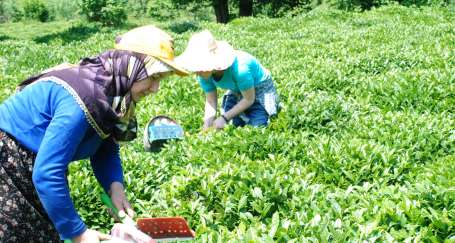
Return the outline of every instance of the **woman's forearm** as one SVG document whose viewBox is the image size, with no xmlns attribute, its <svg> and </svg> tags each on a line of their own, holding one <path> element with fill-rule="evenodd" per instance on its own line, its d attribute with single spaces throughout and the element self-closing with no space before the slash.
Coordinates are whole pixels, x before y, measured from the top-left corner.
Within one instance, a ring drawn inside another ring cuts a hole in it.
<svg viewBox="0 0 455 243">
<path fill-rule="evenodd" d="M 255 91 L 254 87 L 247 90 L 242 91 L 242 98 L 237 104 L 224 114 L 224 117 L 228 120 L 230 120 L 238 115 L 247 109 L 254 103 L 255 99 Z"/>
<path fill-rule="evenodd" d="M 216 91 L 212 91 L 214 92 L 207 93 L 206 97 L 204 117 L 204 125 L 206 126 L 207 124 L 212 122 L 216 116 L 217 104 L 217 95 Z"/>
<path fill-rule="evenodd" d="M 216 115 L 216 109 L 212 104 L 206 103 L 205 106 L 204 120 L 206 120 L 210 118 L 214 118 Z"/>
<path fill-rule="evenodd" d="M 242 98 L 238 103 L 227 112 L 225 112 L 224 117 L 229 120 L 237 116 L 241 113 L 247 109 L 254 103 L 254 98 L 253 100 L 249 100 L 244 98 Z"/>
</svg>

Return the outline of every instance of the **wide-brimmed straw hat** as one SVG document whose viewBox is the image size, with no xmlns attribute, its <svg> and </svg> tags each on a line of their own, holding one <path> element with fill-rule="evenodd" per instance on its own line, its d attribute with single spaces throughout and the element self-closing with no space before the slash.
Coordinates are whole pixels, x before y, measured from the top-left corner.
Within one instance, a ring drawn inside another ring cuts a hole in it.
<svg viewBox="0 0 455 243">
<path fill-rule="evenodd" d="M 220 70 L 224 70 L 231 66 L 235 59 L 235 51 L 231 45 L 225 41 L 217 41 L 207 29 L 203 31 L 195 34 L 191 37 L 185 50 L 181 55 L 176 58 L 177 63 L 189 71 L 194 72 Z"/>
<path fill-rule="evenodd" d="M 120 50 L 125 50 L 132 51 L 154 57 L 173 68 L 176 74 L 183 76 L 189 74 L 186 70 L 175 62 L 174 57 L 173 38 L 162 30 L 152 25 L 148 25 L 146 26 L 138 27 L 131 30 L 116 38 L 116 42 L 114 48 Z"/>
</svg>

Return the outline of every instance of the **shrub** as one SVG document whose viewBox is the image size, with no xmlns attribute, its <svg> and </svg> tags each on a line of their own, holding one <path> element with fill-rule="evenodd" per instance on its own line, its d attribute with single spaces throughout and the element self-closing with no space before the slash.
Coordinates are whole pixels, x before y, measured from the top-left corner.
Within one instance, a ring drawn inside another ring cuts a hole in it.
<svg viewBox="0 0 455 243">
<path fill-rule="evenodd" d="M 100 21 L 101 17 L 101 9 L 106 5 L 106 1 L 104 0 L 82 0 L 80 3 L 80 10 L 81 14 L 85 16 L 89 21 L 94 21 L 92 22 Z"/>
<path fill-rule="evenodd" d="M 78 1 L 71 1 L 51 0 L 46 0 L 47 6 L 50 12 L 54 15 L 60 19 L 72 19 L 77 17 L 78 15 Z"/>
<path fill-rule="evenodd" d="M 449 4 L 452 1 L 448 0 L 398 0 L 398 1 L 401 5 L 408 6 L 414 5 L 416 6 L 435 5 L 445 6 Z"/>
<path fill-rule="evenodd" d="M 146 15 L 148 6 L 151 1 L 149 0 L 129 0 L 128 3 L 128 8 L 131 9 L 135 16 L 141 16 Z M 155 2 L 154 0 L 153 2 Z"/>
<path fill-rule="evenodd" d="M 328 0 L 329 4 L 339 9 L 344 10 L 369 10 L 374 7 L 377 7 L 390 4 L 391 3 L 397 3 L 401 5 L 408 6 L 431 6 L 429 5 L 445 6 L 449 4 L 450 0 Z"/>
<path fill-rule="evenodd" d="M 5 16 L 4 18 L 5 14 L 5 10 L 3 1 L 1 1 L 0 4 L 0 23 L 6 22 L 5 21 Z"/>
<path fill-rule="evenodd" d="M 157 19 L 161 21 L 168 20 L 183 19 L 183 21 L 188 20 L 213 21 L 215 20 L 215 15 L 214 15 L 212 7 L 209 2 L 202 1 L 196 2 L 180 3 L 179 1 L 171 0 L 162 0 L 158 1 L 153 1 L 151 2 L 148 14 L 152 17 Z"/>
<path fill-rule="evenodd" d="M 196 21 L 188 20 L 179 20 L 177 21 L 173 21 L 168 27 L 172 32 L 180 34 L 189 31 L 195 31 L 199 29 L 201 29 Z"/>
<path fill-rule="evenodd" d="M 23 14 L 22 9 L 18 7 L 16 2 L 12 0 L 4 0 L 0 1 L 0 9 L 1 7 L 0 14 L 0 22 L 6 22 L 11 21 L 15 22 L 19 21 L 23 18 Z"/>
<path fill-rule="evenodd" d="M 151 6 L 150 4 L 149 14 L 150 16 L 159 20 L 161 20 L 172 19 L 174 15 L 175 16 L 177 11 L 175 10 L 174 6 L 170 0 L 166 0 L 162 1 L 152 1 Z"/>
<path fill-rule="evenodd" d="M 127 19 L 127 15 L 126 11 L 127 1 L 125 0 L 82 0 L 80 4 L 81 8 L 81 13 L 86 16 L 89 21 L 96 22 L 100 22 L 104 25 L 111 26 L 117 26 L 121 25 L 125 23 Z"/>
<path fill-rule="evenodd" d="M 255 15 L 265 15 L 271 17 L 282 17 L 288 15 L 295 15 L 301 12 L 307 11 L 313 8 L 313 5 L 321 3 L 319 0 L 258 0 L 258 4 L 255 4 L 254 11 Z"/>
<path fill-rule="evenodd" d="M 127 1 L 125 0 L 108 0 L 106 6 L 102 8 L 101 13 L 101 21 L 99 21 L 105 25 L 112 26 L 117 26 L 121 25 L 125 23 L 127 19 L 126 7 Z"/>
<path fill-rule="evenodd" d="M 329 4 L 337 8 L 337 9 L 353 11 L 351 10 L 368 10 L 372 8 L 373 7 L 377 7 L 388 4 L 393 1 L 387 0 L 329 0 Z"/>
<path fill-rule="evenodd" d="M 50 13 L 45 4 L 42 0 L 25 0 L 23 4 L 23 12 L 25 17 L 28 18 L 38 20 L 42 22 L 45 22 L 50 20 Z"/>
</svg>

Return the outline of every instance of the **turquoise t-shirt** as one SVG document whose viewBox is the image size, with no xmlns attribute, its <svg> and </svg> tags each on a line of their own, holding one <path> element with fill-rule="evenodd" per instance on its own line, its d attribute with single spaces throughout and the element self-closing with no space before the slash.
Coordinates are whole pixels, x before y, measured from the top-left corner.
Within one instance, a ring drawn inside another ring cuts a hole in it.
<svg viewBox="0 0 455 243">
<path fill-rule="evenodd" d="M 204 92 L 207 93 L 214 91 L 217 87 L 234 91 L 235 92 L 240 92 L 254 87 L 263 81 L 270 78 L 270 73 L 267 69 L 262 66 L 256 58 L 249 54 L 245 52 L 236 50 L 236 57 L 233 63 L 229 68 L 225 70 L 223 76 L 221 80 L 217 81 L 212 76 L 207 79 L 198 76 L 197 79 Z"/>
</svg>

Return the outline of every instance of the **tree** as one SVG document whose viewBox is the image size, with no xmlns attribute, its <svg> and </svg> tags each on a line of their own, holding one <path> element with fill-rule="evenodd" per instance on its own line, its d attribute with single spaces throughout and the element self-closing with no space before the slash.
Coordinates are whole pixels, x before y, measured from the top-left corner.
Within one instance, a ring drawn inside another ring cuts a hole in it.
<svg viewBox="0 0 455 243">
<path fill-rule="evenodd" d="M 253 12 L 253 0 L 239 0 L 239 16 L 252 16 Z"/>
<path fill-rule="evenodd" d="M 227 23 L 229 20 L 229 7 L 228 0 L 207 0 L 203 1 L 199 0 L 171 0 L 174 5 L 180 8 L 183 8 L 181 7 L 190 4 L 188 3 L 193 3 L 198 5 L 202 5 L 205 3 L 210 2 L 210 3 L 214 10 L 216 17 L 217 22 L 220 23 Z"/>
<path fill-rule="evenodd" d="M 213 8 L 215 13 L 217 22 L 220 23 L 228 23 L 230 14 L 229 11 L 229 0 L 207 0 L 203 1 L 199 0 L 171 0 L 176 6 L 181 7 L 190 3 L 201 4 L 209 2 Z M 253 0 L 239 0 L 238 5 L 234 5 L 239 7 L 239 16 L 251 16 L 253 12 Z"/>
<path fill-rule="evenodd" d="M 227 23 L 229 20 L 229 9 L 228 0 L 212 0 L 212 5 L 214 9 L 216 17 L 218 23 Z"/>
</svg>

